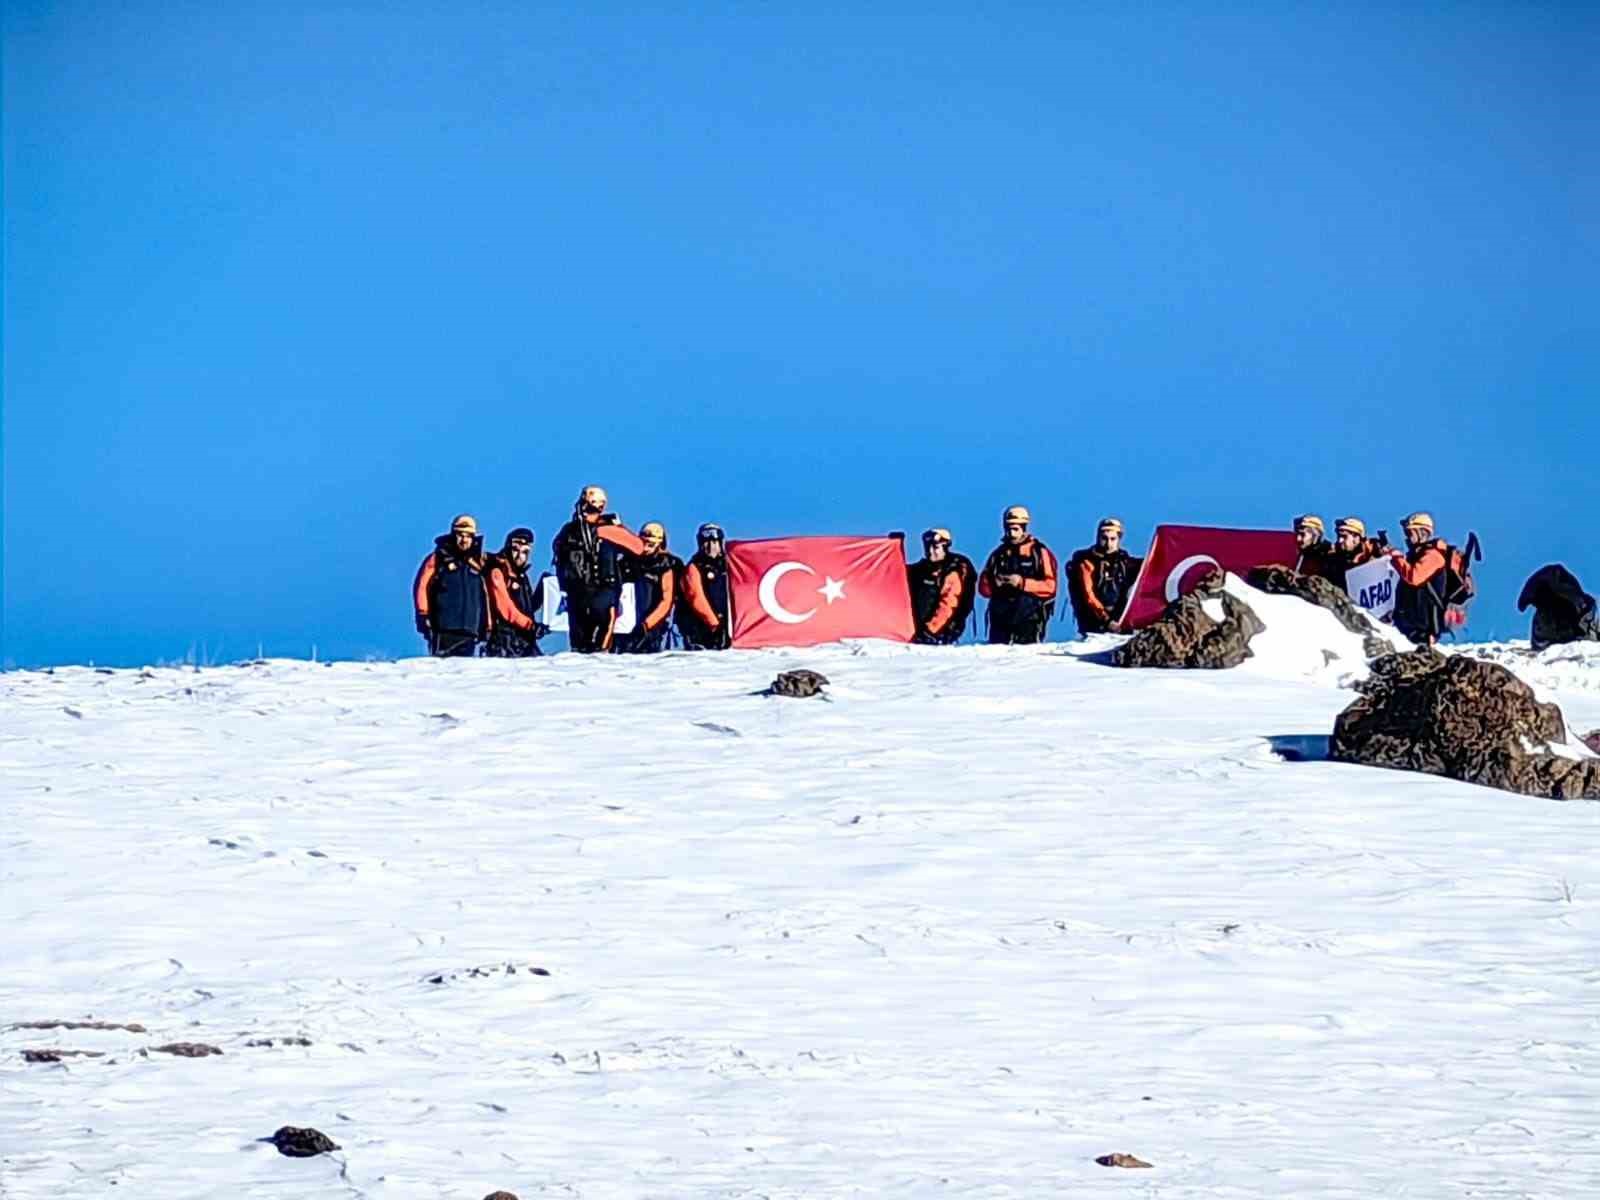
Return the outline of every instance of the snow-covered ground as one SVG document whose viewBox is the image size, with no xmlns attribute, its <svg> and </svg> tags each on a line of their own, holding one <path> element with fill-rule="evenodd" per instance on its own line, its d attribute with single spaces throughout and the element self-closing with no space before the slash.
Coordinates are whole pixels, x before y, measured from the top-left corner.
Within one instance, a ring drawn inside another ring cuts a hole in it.
<svg viewBox="0 0 1600 1200">
<path fill-rule="evenodd" d="M 803 652 L 328 665 L 281 661 L 221 669 L 16 673 L 0 676 L 4 964 L 0 989 L 0 1196 L 329 1197 L 744 1196 L 1581 1197 L 1600 1193 L 1600 805 L 1521 798 L 1442 780 L 1317 761 L 1352 665 L 1266 654 L 1233 672 L 1122 672 L 1098 662 L 1109 642 L 1033 648 L 843 646 Z M 1600 727 L 1600 657 L 1486 648 L 1553 690 L 1575 729 Z M 344 1147 L 334 1156 L 293 1160 L 254 1140 L 285 1124 L 317 1126 Z M 818 668 L 835 682 L 826 701 L 756 696 L 780 668 Z M 13 1022 L 86 1018 L 143 1024 L 148 1032 L 17 1029 Z M 104 1050 L 106 1057 L 24 1064 L 24 1048 Z M 136 1053 L 172 1040 L 215 1044 L 220 1058 Z M 1153 1170 L 1104 1169 L 1092 1160 L 1111 1151 L 1138 1154 Z"/>
</svg>

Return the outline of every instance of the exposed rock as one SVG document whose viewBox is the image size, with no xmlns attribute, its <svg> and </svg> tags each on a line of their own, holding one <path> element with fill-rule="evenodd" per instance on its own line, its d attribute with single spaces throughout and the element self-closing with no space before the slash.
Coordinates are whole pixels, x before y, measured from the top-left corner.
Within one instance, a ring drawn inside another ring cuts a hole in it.
<svg viewBox="0 0 1600 1200">
<path fill-rule="evenodd" d="M 1223 590 L 1224 574 L 1215 570 L 1205 576 L 1195 590 L 1171 603 L 1156 622 L 1139 631 L 1113 652 L 1112 660 L 1115 666 L 1208 669 L 1233 668 L 1251 656 L 1249 640 L 1266 628 L 1248 604 Z M 1221 620 L 1206 609 L 1221 613 Z"/>
<path fill-rule="evenodd" d="M 1596 729 L 1587 734 L 1583 735 L 1582 739 L 1585 745 L 1591 750 L 1600 755 L 1600 729 Z"/>
<path fill-rule="evenodd" d="M 826 677 L 814 671 L 802 669 L 780 673 L 766 691 L 767 695 L 803 698 L 818 695 L 829 682 Z"/>
<path fill-rule="evenodd" d="M 284 1126 L 278 1129 L 270 1138 L 262 1139 L 275 1145 L 281 1154 L 292 1157 L 309 1157 L 342 1149 L 325 1134 L 313 1128 Z"/>
<path fill-rule="evenodd" d="M 313 1044 L 310 1039 L 302 1036 L 284 1036 L 275 1038 L 271 1037 L 252 1039 L 245 1042 L 246 1047 L 259 1048 L 270 1048 L 276 1046 L 288 1046 L 309 1047 Z"/>
<path fill-rule="evenodd" d="M 50 1030 L 59 1029 L 78 1030 L 123 1031 L 142 1034 L 149 1032 L 143 1025 L 135 1023 L 116 1023 L 99 1021 L 42 1020 L 12 1023 L 9 1029 Z"/>
<path fill-rule="evenodd" d="M 1100 1156 L 1095 1159 L 1097 1164 L 1107 1167 L 1132 1168 L 1149 1168 L 1153 1165 L 1133 1155 L 1119 1152 Z"/>
<path fill-rule="evenodd" d="M 224 1054 L 220 1048 L 202 1043 L 174 1042 L 150 1048 L 153 1052 L 169 1054 L 180 1057 L 197 1058 Z"/>
<path fill-rule="evenodd" d="M 1557 705 L 1537 701 L 1531 688 L 1499 664 L 1426 650 L 1390 655 L 1374 661 L 1370 678 L 1355 685 L 1360 696 L 1336 718 L 1328 755 L 1334 760 L 1429 773 L 1529 795 L 1561 799 L 1600 798 L 1600 759 L 1549 752 L 1549 745 L 1567 745 L 1566 725 Z"/>
<path fill-rule="evenodd" d="M 28 1063 L 39 1064 L 57 1063 L 68 1057 L 103 1057 L 105 1053 L 100 1051 L 54 1048 L 46 1049 L 24 1049 L 21 1053 L 23 1060 Z"/>
<path fill-rule="evenodd" d="M 1248 575 L 1247 582 L 1259 590 L 1272 594 L 1294 595 L 1329 611 L 1347 631 L 1363 636 L 1363 652 L 1370 659 L 1390 653 L 1392 648 L 1374 629 L 1372 620 L 1343 589 L 1321 576 L 1297 573 L 1287 566 L 1273 565 L 1254 568 Z"/>
<path fill-rule="evenodd" d="M 550 971 L 542 966 L 505 962 L 437 972 L 425 976 L 424 981 L 436 985 L 466 979 L 477 979 L 504 976 L 550 977 Z"/>
<path fill-rule="evenodd" d="M 503 1190 L 499 1190 L 486 1195 L 483 1200 L 518 1200 L 518 1197 L 514 1194 Z"/>
</svg>

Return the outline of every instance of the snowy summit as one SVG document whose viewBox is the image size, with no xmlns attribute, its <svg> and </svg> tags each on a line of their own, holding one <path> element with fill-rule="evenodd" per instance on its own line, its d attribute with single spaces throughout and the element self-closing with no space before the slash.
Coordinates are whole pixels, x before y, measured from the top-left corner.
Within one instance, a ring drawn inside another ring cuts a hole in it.
<svg viewBox="0 0 1600 1200">
<path fill-rule="evenodd" d="M 218 669 L 64 670 L 0 675 L 6 814 L 0 1193 L 8 1197 L 370 1197 L 925 1196 L 1573 1197 L 1600 1194 L 1597 805 L 1529 799 L 1437 778 L 1330 763 L 1319 751 L 1364 664 L 1262 635 L 1253 658 L 1232 672 L 1119 671 L 1104 662 L 1112 639 L 1061 646 L 929 649 L 863 642 L 804 651 L 322 665 L 279 660 Z M 1505 646 L 1485 649 L 1555 696 L 1575 729 L 1600 727 L 1600 660 L 1571 647 L 1536 657 Z M 339 1150 L 292 1159 L 262 1140 L 285 1126 L 321 1130 Z M 826 674 L 820 698 L 760 696 L 779 670 Z M 1104 1167 L 1096 1158 L 1125 1152 L 1151 1168 Z"/>
</svg>

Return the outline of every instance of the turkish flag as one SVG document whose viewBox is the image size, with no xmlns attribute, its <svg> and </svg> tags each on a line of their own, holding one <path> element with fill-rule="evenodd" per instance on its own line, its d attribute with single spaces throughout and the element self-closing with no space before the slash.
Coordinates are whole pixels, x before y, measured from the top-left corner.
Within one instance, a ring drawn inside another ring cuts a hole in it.
<svg viewBox="0 0 1600 1200">
<path fill-rule="evenodd" d="M 732 645 L 739 648 L 812 645 L 847 638 L 880 638 L 907 642 L 914 632 L 902 539 L 887 537 L 794 537 L 729 542 L 727 552 L 732 618 Z"/>
<path fill-rule="evenodd" d="M 1133 589 L 1122 624 L 1126 629 L 1137 629 L 1153 623 L 1171 601 L 1192 590 L 1200 578 L 1217 566 L 1242 578 L 1255 567 L 1273 564 L 1295 565 L 1299 554 L 1295 536 L 1291 531 L 1269 531 L 1174 525 L 1157 525 L 1151 545 Z"/>
</svg>

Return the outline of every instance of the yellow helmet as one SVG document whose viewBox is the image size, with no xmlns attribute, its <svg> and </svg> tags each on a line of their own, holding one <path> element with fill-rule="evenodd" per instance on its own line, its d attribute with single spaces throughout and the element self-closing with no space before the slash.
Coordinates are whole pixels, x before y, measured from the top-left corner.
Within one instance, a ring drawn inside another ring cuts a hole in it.
<svg viewBox="0 0 1600 1200">
<path fill-rule="evenodd" d="M 1031 525 L 1031 515 L 1028 509 L 1022 505 L 1013 505 L 1004 510 L 1002 518 L 1002 525 L 1016 524 Z"/>
<path fill-rule="evenodd" d="M 659 543 L 660 547 L 664 549 L 667 544 L 667 532 L 663 524 L 651 520 L 640 527 L 639 535 L 642 540 L 648 542 L 654 541 Z"/>
<path fill-rule="evenodd" d="M 1412 512 L 1402 521 L 1403 529 L 1420 528 L 1431 534 L 1435 531 L 1435 523 L 1430 513 L 1424 511 Z"/>
<path fill-rule="evenodd" d="M 1354 517 L 1346 517 L 1338 520 L 1336 524 L 1336 532 L 1340 534 L 1348 532 L 1358 537 L 1366 537 L 1366 525 L 1361 519 Z"/>
<path fill-rule="evenodd" d="M 451 526 L 452 532 L 466 532 L 476 535 L 478 531 L 478 526 L 474 517 L 469 514 L 461 514 L 454 518 Z"/>
<path fill-rule="evenodd" d="M 588 485 L 581 490 L 579 498 L 579 508 L 595 504 L 600 511 L 604 511 L 609 501 L 605 489 L 597 485 Z"/>
<path fill-rule="evenodd" d="M 1120 519 L 1113 517 L 1106 517 L 1099 524 L 1097 528 L 1097 532 L 1109 531 L 1114 532 L 1120 535 L 1124 532 L 1124 526 Z"/>
<path fill-rule="evenodd" d="M 954 542 L 951 533 L 948 529 L 940 527 L 931 527 L 922 534 L 923 543 L 941 542 L 948 546 Z"/>
<path fill-rule="evenodd" d="M 1296 518 L 1294 522 L 1294 529 L 1296 533 L 1304 529 L 1309 529 L 1319 538 L 1324 536 L 1325 528 L 1324 523 L 1319 516 L 1312 514 L 1305 514 Z"/>
</svg>

